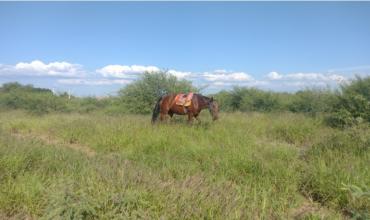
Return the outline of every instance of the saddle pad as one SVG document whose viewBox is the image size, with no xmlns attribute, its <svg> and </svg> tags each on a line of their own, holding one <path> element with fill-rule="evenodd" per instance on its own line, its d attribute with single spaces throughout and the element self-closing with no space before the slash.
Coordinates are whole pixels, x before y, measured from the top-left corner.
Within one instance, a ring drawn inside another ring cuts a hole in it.
<svg viewBox="0 0 370 220">
<path fill-rule="evenodd" d="M 182 93 L 178 94 L 175 98 L 176 105 L 186 106 L 190 106 L 191 104 L 192 96 L 193 98 L 193 93 L 191 92 L 187 94 L 188 95 Z"/>
</svg>

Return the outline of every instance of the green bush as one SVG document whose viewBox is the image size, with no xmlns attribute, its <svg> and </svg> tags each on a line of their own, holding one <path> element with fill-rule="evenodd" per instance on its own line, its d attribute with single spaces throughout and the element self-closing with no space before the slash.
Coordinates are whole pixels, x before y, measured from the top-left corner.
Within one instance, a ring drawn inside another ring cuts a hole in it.
<svg viewBox="0 0 370 220">
<path fill-rule="evenodd" d="M 54 94 L 51 90 L 39 88 L 35 88 L 31 85 L 22 85 L 18 83 L 8 83 L 0 87 L 0 109 L 22 109 L 34 114 L 43 114 L 53 112 L 69 112 L 73 111 L 83 113 L 101 110 L 110 106 L 118 105 L 117 98 L 115 97 L 109 97 L 101 99 L 98 99 L 94 97 L 77 97 L 71 96 L 66 93 L 59 94 Z"/>
<path fill-rule="evenodd" d="M 36 114 L 42 114 L 54 111 L 59 112 L 67 111 L 68 109 L 66 102 L 62 98 L 57 96 L 53 94 L 51 90 L 45 89 L 35 88 L 30 85 L 23 86 L 18 83 L 9 83 L 3 85 L 0 89 L 0 107 L 4 109 L 23 109 Z"/>
<path fill-rule="evenodd" d="M 351 83 L 342 85 L 342 87 L 341 88 L 344 94 L 358 94 L 362 96 L 367 100 L 370 100 L 370 76 L 369 76 L 362 78 L 358 76 L 356 76 L 356 77 Z"/>
<path fill-rule="evenodd" d="M 327 90 L 321 90 L 315 89 L 299 91 L 295 93 L 274 92 L 251 88 L 236 87 L 230 91 L 222 91 L 214 95 L 220 101 L 221 109 L 227 111 L 241 111 L 245 112 L 254 111 L 264 112 L 281 111 L 302 112 L 314 115 L 319 113 L 332 111 L 334 105 L 337 101 L 337 97 L 333 91 Z"/>
<path fill-rule="evenodd" d="M 240 109 L 243 111 L 255 111 L 268 112 L 273 111 L 279 109 L 279 102 L 276 95 L 270 92 L 267 92 L 255 89 L 248 89 L 242 99 L 240 105 Z"/>
<path fill-rule="evenodd" d="M 338 96 L 338 100 L 333 106 L 333 115 L 329 116 L 327 120 L 328 124 L 335 127 L 339 127 L 343 128 L 345 127 L 349 127 L 355 124 L 358 124 L 364 121 L 366 122 L 370 122 L 370 77 L 364 78 L 358 77 L 350 83 L 342 86 L 341 89 L 342 93 Z"/>
<path fill-rule="evenodd" d="M 285 105 L 284 99 L 286 99 L 289 95 L 285 93 L 278 93 L 267 91 L 259 90 L 261 89 L 251 88 L 235 87 L 230 91 L 222 91 L 214 95 L 221 106 L 221 110 L 228 111 L 241 111 L 245 112 L 254 111 L 267 112 L 283 110 Z"/>
<path fill-rule="evenodd" d="M 295 112 L 301 112 L 305 113 L 314 114 L 325 112 L 330 112 L 332 109 L 332 107 L 336 100 L 336 97 L 332 91 L 328 90 L 321 90 L 315 89 L 317 90 L 310 90 L 298 91 L 294 96 L 292 102 L 288 104 L 290 105 L 288 107 L 290 111 Z"/>
<path fill-rule="evenodd" d="M 193 86 L 190 81 L 182 80 L 177 79 L 176 77 L 165 72 L 159 72 L 155 73 L 144 73 L 142 77 L 136 81 L 128 85 L 124 88 L 119 91 L 119 95 L 123 104 L 128 113 L 138 113 L 142 114 L 151 112 L 158 98 L 165 94 L 171 93 L 182 92 L 184 93 L 192 91 L 192 92 L 196 92 L 199 90 Z"/>
<path fill-rule="evenodd" d="M 235 110 L 232 105 L 232 94 L 228 91 L 223 90 L 217 93 L 213 95 L 217 101 L 219 105 L 219 107 L 221 111 L 230 112 L 234 110 Z"/>
<path fill-rule="evenodd" d="M 349 127 L 355 124 L 355 121 L 350 112 L 345 109 L 339 109 L 339 110 L 329 115 L 325 120 L 328 125 L 332 127 L 344 128 Z"/>
</svg>

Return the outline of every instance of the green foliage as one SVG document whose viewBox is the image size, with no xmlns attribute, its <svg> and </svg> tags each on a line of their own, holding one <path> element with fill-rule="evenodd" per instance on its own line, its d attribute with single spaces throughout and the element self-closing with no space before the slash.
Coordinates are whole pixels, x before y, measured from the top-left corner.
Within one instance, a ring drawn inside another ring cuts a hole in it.
<svg viewBox="0 0 370 220">
<path fill-rule="evenodd" d="M 307 90 L 299 91 L 294 94 L 290 93 L 264 91 L 256 88 L 250 88 L 236 87 L 230 91 L 221 91 L 215 95 L 216 99 L 220 101 L 222 110 L 227 111 L 241 111 L 245 112 L 256 111 L 262 112 L 283 111 L 299 112 L 308 113 L 312 115 L 319 113 L 330 112 L 338 97 L 331 90 Z"/>
<path fill-rule="evenodd" d="M 356 79 L 352 80 L 353 81 L 349 84 L 346 84 L 342 86 L 342 90 L 344 94 L 358 94 L 362 96 L 367 100 L 370 100 L 370 76 L 362 78 L 358 76 L 356 76 Z"/>
<path fill-rule="evenodd" d="M 86 113 L 104 110 L 105 109 L 107 109 L 107 107 L 114 106 L 118 105 L 117 98 L 115 97 L 108 97 L 97 99 L 99 98 L 91 97 L 84 97 L 82 98 L 73 98 L 70 102 L 71 106 L 73 102 L 75 106 L 70 108 L 81 113 Z"/>
<path fill-rule="evenodd" d="M 345 128 L 353 126 L 355 124 L 355 120 L 352 115 L 348 110 L 342 108 L 338 110 L 326 117 L 326 122 L 329 126 L 341 128 Z"/>
<path fill-rule="evenodd" d="M 22 85 L 18 83 L 6 83 L 0 87 L 0 109 L 22 109 L 33 114 L 40 115 L 53 112 L 69 112 L 73 111 L 83 113 L 88 113 L 94 111 L 100 111 L 109 107 L 113 107 L 118 106 L 122 108 L 119 104 L 119 102 L 116 97 L 110 97 L 98 99 L 94 97 L 77 97 L 71 96 L 66 93 L 58 94 L 53 94 L 51 90 L 48 89 L 36 88 L 31 85 Z"/>
<path fill-rule="evenodd" d="M 265 92 L 260 90 L 254 89 L 247 89 L 244 94 L 240 104 L 240 109 L 243 111 L 256 111 L 267 112 L 279 109 L 277 96 L 270 92 Z"/>
<path fill-rule="evenodd" d="M 292 93 L 269 92 L 253 88 L 236 87 L 230 91 L 222 91 L 214 95 L 220 101 L 221 110 L 226 111 L 238 111 L 247 112 L 256 111 L 260 112 L 285 111 L 289 111 L 297 113 L 304 113 L 315 116 L 324 114 L 327 116 L 325 122 L 332 127 L 344 128 L 365 122 L 370 122 L 370 77 L 361 78 L 357 77 L 352 82 L 342 85 L 339 91 L 334 91 L 327 89 L 308 89 Z"/>
<path fill-rule="evenodd" d="M 314 114 L 332 111 L 333 105 L 336 101 L 336 97 L 334 93 L 332 91 L 328 90 L 321 90 L 317 89 L 315 90 L 310 90 L 298 91 L 294 96 L 291 103 L 290 103 L 288 107 L 290 111 L 295 112 L 300 112 Z"/>
<path fill-rule="evenodd" d="M 143 114 L 152 112 L 154 106 L 159 97 L 165 94 L 171 93 L 182 92 L 197 92 L 197 88 L 193 87 L 190 81 L 182 80 L 178 80 L 176 77 L 165 72 L 159 72 L 157 73 L 144 73 L 142 77 L 136 81 L 128 85 L 119 91 L 122 103 L 127 112 L 132 113 L 139 113 Z"/>
<path fill-rule="evenodd" d="M 351 126 L 364 122 L 370 122 L 370 77 L 363 78 L 358 77 L 350 83 L 342 86 L 341 88 L 342 94 L 338 97 L 338 101 L 334 105 L 333 114 L 330 116 L 328 118 L 329 125 L 342 128 Z"/>
<path fill-rule="evenodd" d="M 46 89 L 34 88 L 33 86 L 29 85 L 24 86 L 17 83 L 8 83 L 0 87 L 0 108 L 17 109 L 24 109 L 32 113 L 38 114 L 42 114 L 50 112 L 55 111 L 63 112 L 68 110 L 66 103 L 62 98 L 56 98 L 54 94 L 50 90 Z"/>
<path fill-rule="evenodd" d="M 283 110 L 284 108 L 284 99 L 289 95 L 282 93 L 277 93 L 251 88 L 236 87 L 229 91 L 222 91 L 214 95 L 217 101 L 218 101 L 221 107 L 221 110 L 228 111 L 245 111 L 243 112 L 254 111 L 267 112 Z"/>
<path fill-rule="evenodd" d="M 232 101 L 232 94 L 229 92 L 224 90 L 215 94 L 214 97 L 217 101 L 219 105 L 220 110 L 226 112 L 230 112 L 237 109 L 233 106 Z"/>
</svg>

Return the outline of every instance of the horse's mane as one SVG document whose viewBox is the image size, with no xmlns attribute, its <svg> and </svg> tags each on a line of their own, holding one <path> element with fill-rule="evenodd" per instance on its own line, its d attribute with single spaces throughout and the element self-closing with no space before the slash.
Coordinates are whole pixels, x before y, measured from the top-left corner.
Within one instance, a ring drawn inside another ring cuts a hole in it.
<svg viewBox="0 0 370 220">
<path fill-rule="evenodd" d="M 199 94 L 194 94 L 198 96 L 198 98 L 200 98 L 204 104 L 208 105 L 210 103 L 211 99 L 212 98 Z"/>
<path fill-rule="evenodd" d="M 196 93 L 196 95 L 197 95 L 204 99 L 208 101 L 212 99 L 208 97 L 201 94 Z"/>
</svg>

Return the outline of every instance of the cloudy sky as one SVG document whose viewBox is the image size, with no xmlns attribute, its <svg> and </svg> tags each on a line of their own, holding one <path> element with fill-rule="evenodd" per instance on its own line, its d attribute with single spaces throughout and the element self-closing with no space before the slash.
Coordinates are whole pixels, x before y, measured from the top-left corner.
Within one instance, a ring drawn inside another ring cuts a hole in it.
<svg viewBox="0 0 370 220">
<path fill-rule="evenodd" d="M 246 86 L 278 91 L 294 91 L 310 87 L 335 87 L 352 79 L 355 75 L 370 76 L 370 2 L 172 2 L 85 2 L 81 3 L 69 2 L 0 2 L 0 84 L 13 81 L 49 88 L 55 91 L 68 91 L 76 95 L 109 95 L 137 79 L 144 72 L 154 72 L 164 70 L 178 78 L 191 80 L 195 85 L 205 88 L 203 92 L 210 93 L 236 86 Z"/>
</svg>

